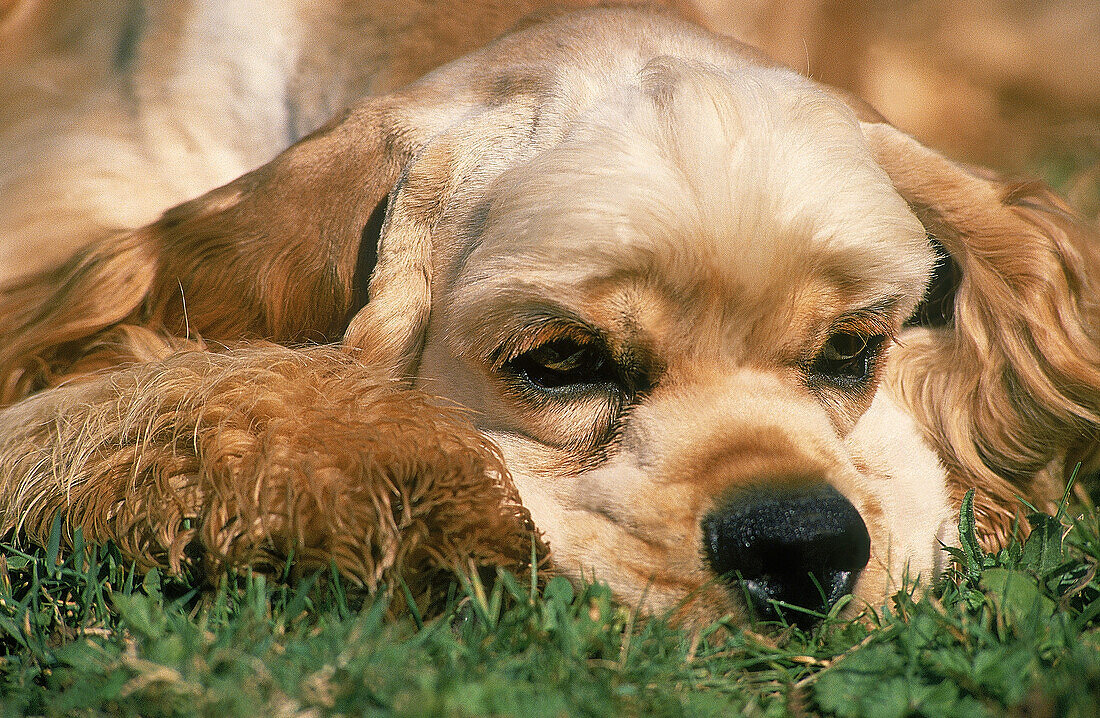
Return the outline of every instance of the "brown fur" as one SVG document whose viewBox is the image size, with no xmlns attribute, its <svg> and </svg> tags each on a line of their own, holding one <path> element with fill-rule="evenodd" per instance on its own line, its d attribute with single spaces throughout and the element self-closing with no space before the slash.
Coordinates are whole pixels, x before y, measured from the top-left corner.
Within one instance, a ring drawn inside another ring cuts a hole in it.
<svg viewBox="0 0 1100 718">
<path fill-rule="evenodd" d="M 956 298 L 953 328 L 913 331 L 899 348 L 904 354 L 892 379 L 927 429 L 947 462 L 955 496 L 959 499 L 970 488 L 978 488 L 977 510 L 983 532 L 992 547 L 1006 542 L 1019 511 L 1018 495 L 1042 501 L 1054 498 L 1081 460 L 1087 474 L 1094 464 L 1100 423 L 1100 308 L 1097 281 L 1100 247 L 1096 231 L 1080 220 L 1046 188 L 1038 184 L 1009 184 L 955 165 L 894 132 L 879 129 L 880 160 L 930 232 L 941 241 L 963 271 Z"/>
<path fill-rule="evenodd" d="M 977 486 L 980 530 L 990 545 L 1004 541 L 1018 509 L 1016 496 L 1048 501 L 1078 459 L 1095 468 L 1100 424 L 1100 312 L 1096 298 L 1100 248 L 1094 228 L 1078 222 L 1045 188 L 1011 185 L 952 163 L 894 129 L 854 97 L 832 104 L 777 71 L 763 76 L 813 101 L 792 109 L 775 100 L 767 109 L 812 119 L 791 132 L 834 132 L 865 165 L 860 180 L 905 211 L 906 223 L 884 209 L 884 244 L 802 257 L 791 233 L 763 217 L 761 245 L 777 247 L 779 270 L 755 283 L 771 293 L 756 297 L 722 261 L 713 267 L 662 256 L 651 270 L 609 265 L 602 285 L 583 284 L 585 314 L 658 383 L 629 408 L 596 399 L 568 404 L 533 401 L 498 378 L 507 361 L 554 337 L 588 335 L 576 320 L 551 322 L 501 308 L 512 292 L 552 298 L 574 289 L 545 278 L 580 249 L 539 248 L 499 278 L 491 269 L 507 252 L 481 248 L 487 236 L 508 238 L 552 213 L 593 199 L 562 192 L 537 215 L 509 223 L 551 179 L 542 166 L 511 196 L 497 181 L 555 142 L 603 66 L 650 51 L 642 88 L 670 137 L 686 113 L 744 99 L 715 84 L 722 74 L 767 65 L 756 52 L 660 12 L 609 10 L 570 15 L 568 2 L 521 22 L 519 12 L 544 6 L 440 2 L 380 54 L 382 69 L 366 75 L 339 49 L 351 33 L 369 56 L 371 35 L 393 18 L 342 5 L 302 9 L 319 38 L 301 62 L 342 89 L 308 101 L 319 107 L 359 92 L 389 92 L 357 102 L 256 170 L 169 210 L 149 225 L 105 234 L 58 266 L 17 279 L 0 293 L 0 426 L 0 527 L 42 542 L 58 510 L 68 534 L 79 526 L 91 540 L 114 540 L 141 565 L 278 566 L 292 553 L 299 571 L 335 562 L 349 576 L 371 589 L 400 577 L 423 593 L 439 572 L 482 565 L 521 567 L 530 554 L 534 525 L 516 490 L 536 486 L 534 503 L 560 539 L 549 542 L 571 576 L 598 562 L 621 598 L 639 600 L 650 580 L 659 606 L 692 620 L 738 609 L 700 564 L 699 518 L 732 489 L 791 482 L 830 483 L 857 505 L 876 546 L 859 595 L 882 596 L 901 579 L 891 539 L 910 536 L 883 497 L 934 495 L 941 487 L 906 484 L 905 469 L 852 442 L 877 397 L 891 391 L 916 436 L 884 424 L 871 429 L 884 444 L 927 441 L 954 501 Z M 810 386 L 805 373 L 831 332 L 882 334 L 893 343 L 864 392 Z M 918 242 L 922 224 L 962 270 L 953 313 L 945 327 L 902 328 L 917 301 L 931 250 Z M 625 468 L 648 471 L 640 485 L 600 479 L 622 452 L 648 443 L 658 448 Z M 370 285 L 356 264 L 386 201 Z M 419 82 L 404 84 L 513 25 L 521 28 Z M 411 388 L 412 384 L 468 407 L 478 427 Z M 729 250 L 709 224 L 692 236 L 703 254 Z M 883 299 L 876 282 L 908 285 L 869 310 L 864 295 Z M 932 552 L 937 526 L 916 526 Z M 660 228 L 659 200 L 643 216 Z M 659 168 L 632 188 L 643 197 Z M 785 139 L 765 134 L 764 150 Z"/>
<path fill-rule="evenodd" d="M 7 462 L 0 500 L 5 507 L 2 531 L 18 530 L 43 543 L 59 510 L 66 537 L 78 526 L 90 542 L 112 541 L 144 567 L 159 566 L 177 571 L 196 558 L 206 575 L 217 575 L 223 567 L 282 569 L 291 556 L 297 573 L 326 568 L 333 560 L 343 574 L 369 590 L 404 579 L 419 597 L 441 571 L 468 571 L 480 565 L 502 565 L 518 571 L 529 562 L 534 534 L 530 517 L 520 504 L 497 452 L 456 412 L 361 367 L 349 355 L 330 349 L 293 350 L 273 345 L 257 345 L 223 354 L 191 350 L 115 372 L 81 386 L 59 389 L 41 413 L 32 401 L 19 410 L 36 418 L 13 427 L 8 421 L 1 453 L 19 460 Z M 43 466 L 51 467 L 49 484 L 40 477 Z"/>
</svg>

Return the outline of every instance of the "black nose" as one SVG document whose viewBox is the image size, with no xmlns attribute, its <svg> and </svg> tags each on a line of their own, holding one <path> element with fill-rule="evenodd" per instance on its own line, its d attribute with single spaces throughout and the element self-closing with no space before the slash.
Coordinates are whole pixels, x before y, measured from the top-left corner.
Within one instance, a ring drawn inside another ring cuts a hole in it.
<svg viewBox="0 0 1100 718">
<path fill-rule="evenodd" d="M 759 489 L 739 494 L 707 515 L 702 522 L 706 558 L 712 569 L 726 580 L 733 591 L 746 597 L 760 619 L 777 619 L 781 613 L 780 602 L 824 613 L 852 589 L 870 554 L 870 539 L 865 525 L 857 509 L 834 488 L 816 483 L 806 487 L 779 490 Z M 815 623 L 814 615 L 799 611 L 786 611 L 782 614 L 790 621 L 805 627 Z"/>
</svg>

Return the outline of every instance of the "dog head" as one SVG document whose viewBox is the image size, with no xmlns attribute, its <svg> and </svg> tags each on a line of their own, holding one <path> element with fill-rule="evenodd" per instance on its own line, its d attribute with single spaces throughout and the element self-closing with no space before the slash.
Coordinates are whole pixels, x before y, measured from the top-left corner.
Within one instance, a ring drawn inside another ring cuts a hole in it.
<svg viewBox="0 0 1100 718">
<path fill-rule="evenodd" d="M 769 616 L 775 600 L 821 612 L 858 585 L 864 595 L 880 597 L 908 571 L 930 578 L 935 572 L 938 530 L 950 513 L 946 488 L 929 455 L 931 482 L 876 473 L 847 442 L 874 400 L 893 344 L 920 300 L 935 260 L 924 229 L 877 162 L 850 107 L 797 74 L 688 46 L 641 53 L 594 46 L 580 53 L 603 58 L 604 76 L 589 82 L 588 97 L 558 110 L 552 100 L 580 83 L 567 63 L 518 106 L 542 117 L 508 125 L 513 136 L 493 144 L 509 158 L 464 181 L 432 235 L 431 309 L 416 360 L 419 386 L 473 409 L 482 429 L 501 446 L 518 489 L 564 571 L 597 576 L 633 603 L 645 599 L 650 609 L 712 614 L 751 609 Z M 889 427 L 879 440 L 920 446 L 911 426 Z M 930 529 L 915 537 L 893 528 L 915 521 Z M 442 137 L 424 153 L 455 151 Z M 390 212 L 401 212 L 406 200 L 399 186 Z"/>
<path fill-rule="evenodd" d="M 996 185 L 941 159 L 858 106 L 802 78 L 681 27 L 618 27 L 603 35 L 572 19 L 509 40 L 543 46 L 556 37 L 570 50 L 544 58 L 537 72 L 511 61 L 495 67 L 501 93 L 427 142 L 393 193 L 381 241 L 382 268 L 391 236 L 422 247 L 420 316 L 404 315 L 413 337 L 396 355 L 420 386 L 472 409 L 482 430 L 500 445 L 521 494 L 564 571 L 606 579 L 626 599 L 692 615 L 750 611 L 771 616 L 775 600 L 822 612 L 848 591 L 875 603 L 908 578 L 935 579 L 962 492 L 974 485 L 984 489 L 984 534 L 1003 540 L 1015 511 L 1015 494 L 1042 495 L 1043 470 L 1062 459 L 1036 450 L 1024 432 L 1040 430 L 1029 417 L 1047 411 L 1063 452 L 1095 416 L 1095 398 L 1063 388 L 1074 371 L 1084 386 L 1096 386 L 1096 351 L 1083 322 L 1081 276 L 1065 265 L 1080 251 L 1056 221 L 999 193 Z M 1012 267 L 998 264 L 1015 252 L 1027 253 L 1051 293 L 1044 299 L 1019 293 Z M 372 351 L 385 301 L 353 320 L 347 340 Z M 957 298 L 938 318 L 930 318 L 926 293 Z M 1042 386 L 1032 406 L 1018 394 L 1019 382 Z M 1057 341 L 1041 327 L 1057 313 L 1063 319 Z M 654 20 L 615 17 L 615 23 L 646 25 Z M 984 317 L 967 316 L 973 301 L 984 305 Z M 934 269 L 965 265 L 960 278 Z M 1020 469 L 1022 446 L 1035 457 Z M 396 295 L 408 312 L 408 287 Z M 387 294 L 380 280 L 370 302 Z M 1015 436 L 997 435 L 1007 423 Z"/>
<path fill-rule="evenodd" d="M 783 603 L 810 610 L 786 614 L 799 622 L 829 610 L 846 593 L 876 604 L 908 577 L 932 581 L 962 493 L 977 486 L 982 533 L 991 541 L 1007 535 L 1018 494 L 1042 500 L 1069 460 L 1093 461 L 1100 409 L 1095 238 L 1040 189 L 1011 189 L 932 153 L 848 98 L 760 59 L 745 48 L 670 18 L 626 10 L 593 10 L 535 24 L 437 71 L 396 94 L 366 100 L 256 172 L 172 211 L 141 234 L 159 248 L 156 271 L 139 286 L 141 316 L 183 332 L 185 295 L 187 329 L 213 338 L 340 339 L 368 361 L 468 409 L 481 430 L 499 445 L 519 492 L 563 573 L 606 580 L 623 600 L 694 621 L 724 614 L 772 616 Z"/>
</svg>

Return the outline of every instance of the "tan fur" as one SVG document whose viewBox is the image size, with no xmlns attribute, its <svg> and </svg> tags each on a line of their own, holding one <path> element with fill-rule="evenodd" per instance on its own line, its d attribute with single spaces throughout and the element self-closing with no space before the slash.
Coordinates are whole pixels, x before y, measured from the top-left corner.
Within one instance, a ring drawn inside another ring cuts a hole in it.
<svg viewBox="0 0 1100 718">
<path fill-rule="evenodd" d="M 1100 273 L 1097 237 L 1043 189 L 1010 186 L 944 159 L 892 128 L 861 102 L 770 64 L 753 51 L 663 11 L 478 3 L 413 4 L 280 6 L 277 27 L 310 39 L 283 69 L 294 128 L 315 130 L 263 165 L 148 222 L 64 238 L 77 251 L 63 263 L 13 279 L 0 294 L 0 397 L 2 526 L 41 541 L 57 513 L 94 540 L 112 539 L 143 565 L 275 566 L 293 552 L 301 570 L 334 561 L 369 589 L 400 576 L 427 592 L 437 571 L 472 565 L 522 566 L 536 525 L 562 574 L 606 579 L 620 598 L 694 622 L 746 610 L 704 563 L 701 518 L 739 490 L 790 485 L 832 486 L 859 510 L 872 540 L 871 559 L 854 590 L 860 599 L 878 604 L 907 577 L 934 580 L 962 492 L 977 486 L 981 534 L 992 544 L 1004 540 L 1018 509 L 1015 496 L 1049 501 L 1076 460 L 1096 465 L 1100 383 L 1095 282 Z M 597 341 L 640 378 L 638 386 L 561 394 L 538 391 L 509 368 L 528 352 L 559 339 Z M 815 379 L 813 368 L 833 335 L 881 336 L 885 351 L 865 385 L 848 389 Z M 953 315 L 946 328 L 908 328 L 936 259 L 925 235 L 935 236 L 963 271 Z M 21 121 L 0 142 L 38 131 L 50 151 L 8 182 L 52 176 L 51 152 L 65 145 L 65 131 L 42 119 Z M 42 221 L 0 205 L 0 228 L 10 251 Z M 48 199 L 70 198 L 75 224 L 105 208 L 76 181 Z M 253 116 L 267 138 L 289 130 L 274 104 Z M 74 131 L 105 132 L 95 107 L 72 113 Z M 152 25 L 188 45 L 181 10 Z M 366 278 L 357 267 L 373 226 L 377 228 L 377 259 Z M 206 147 L 212 170 L 191 188 L 238 164 Z M 382 92 L 344 109 L 321 127 L 318 117 L 361 92 Z M 51 53 L 28 42 L 20 67 L 34 67 Z M 465 407 L 475 428 L 423 395 Z M 121 204 L 136 179 L 104 184 Z M 132 80 L 151 83 L 173 66 L 165 61 Z M 405 82 L 462 53 L 470 53 L 411 84 Z M 153 162 L 153 184 L 174 167 Z M 490 33 L 517 28 L 480 49 Z M 243 145 L 250 128 L 225 140 Z"/>
<path fill-rule="evenodd" d="M 519 571 L 530 560 L 533 527 L 496 452 L 459 413 L 364 369 L 343 353 L 325 349 L 295 350 L 269 345 L 220 354 L 187 350 L 26 401 L 2 415 L 5 480 L 0 493 L 4 533 L 16 530 L 43 543 L 59 510 L 66 537 L 78 526 L 90 542 L 111 540 L 143 566 L 161 566 L 178 572 L 185 561 L 213 576 L 225 566 L 268 568 L 279 572 L 291 557 L 296 573 L 326 568 L 333 560 L 343 574 L 371 590 L 404 579 L 419 597 L 443 571 L 469 570 L 480 565 L 504 565 Z"/>
</svg>

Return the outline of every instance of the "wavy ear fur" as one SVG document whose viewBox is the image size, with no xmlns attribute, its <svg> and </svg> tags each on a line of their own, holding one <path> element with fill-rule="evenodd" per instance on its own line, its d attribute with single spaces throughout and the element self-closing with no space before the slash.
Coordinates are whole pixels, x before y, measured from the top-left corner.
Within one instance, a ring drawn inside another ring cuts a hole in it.
<svg viewBox="0 0 1100 718">
<path fill-rule="evenodd" d="M 1100 431 L 1100 233 L 1080 220 L 1042 184 L 1007 184 L 986 173 L 954 164 L 885 123 L 867 123 L 863 126 L 878 160 L 934 239 L 951 255 L 957 287 L 932 287 L 931 294 L 955 297 L 942 326 L 915 327 L 904 334 L 892 361 L 891 383 L 923 426 L 944 460 L 956 499 L 972 486 L 980 491 L 977 512 L 982 535 L 991 545 L 1004 542 L 1011 532 L 1022 497 L 1043 503 L 1056 497 L 1078 462 L 1095 469 Z"/>
<path fill-rule="evenodd" d="M 91 247 L 56 270 L 28 278 L 0 292 L 0 375 L 3 379 L 1 401 L 7 403 L 52 384 L 67 375 L 83 373 L 92 365 L 147 359 L 132 342 L 134 338 L 199 336 L 227 340 L 263 338 L 286 343 L 339 338 L 355 296 L 353 278 L 361 232 L 376 205 L 387 195 L 412 149 L 387 113 L 389 102 L 379 100 L 363 103 L 256 170 L 197 199 L 168 210 L 156 223 Z"/>
<path fill-rule="evenodd" d="M 454 90 L 424 82 L 396 95 L 370 99 L 352 108 L 265 165 L 201 197 L 168 210 L 157 222 L 88 248 L 58 269 L 27 278 L 0 291 L 0 402 L 6 404 L 94 367 L 158 358 L 172 348 L 149 356 L 147 344 L 173 344 L 171 337 L 227 341 L 263 339 L 285 344 L 338 341 L 354 311 L 366 301 L 356 273 L 370 271 L 360 260 L 360 244 L 377 242 L 363 230 L 378 227 L 377 213 L 411 159 L 443 122 L 468 109 L 471 101 Z M 395 266 L 384 254 L 379 259 L 383 266 Z M 450 77 L 453 86 L 462 87 L 461 78 Z"/>
<path fill-rule="evenodd" d="M 387 368 L 394 377 L 414 376 L 430 311 L 434 265 L 433 258 L 443 253 L 437 231 L 445 215 L 462 211 L 461 207 L 481 201 L 483 188 L 517 157 L 531 150 L 521 138 L 531 121 L 532 107 L 525 102 L 483 108 L 432 139 L 408 167 L 390 199 L 386 220 L 380 235 L 378 261 L 369 283 L 369 301 L 352 319 L 343 338 L 346 345 L 361 351 L 364 362 Z"/>
<path fill-rule="evenodd" d="M 226 185 L 165 212 L 157 222 L 90 247 L 63 266 L 0 290 L 0 335 L 10 339 L 0 347 L 0 406 L 101 366 L 162 358 L 182 341 L 198 339 L 221 342 L 260 339 L 286 344 L 345 340 L 365 360 L 385 367 L 396 377 L 413 371 L 429 310 L 434 232 L 445 212 L 476 197 L 479 188 L 503 169 L 511 156 L 531 149 L 519 136 L 529 124 L 536 105 L 526 95 L 539 90 L 539 82 L 512 82 L 507 69 L 491 70 L 508 52 L 490 48 L 486 63 L 454 64 L 395 94 L 369 99 L 350 109 L 263 166 Z"/>
</svg>

